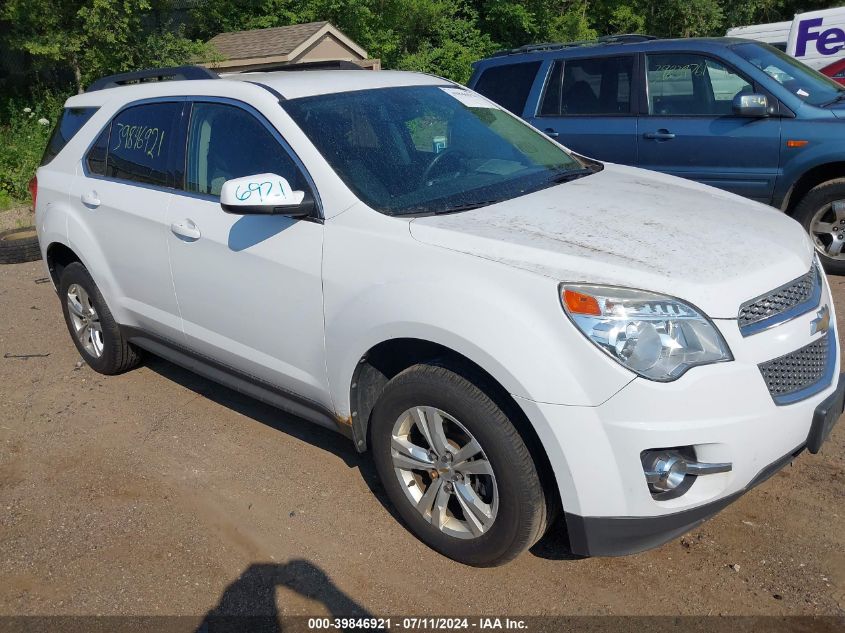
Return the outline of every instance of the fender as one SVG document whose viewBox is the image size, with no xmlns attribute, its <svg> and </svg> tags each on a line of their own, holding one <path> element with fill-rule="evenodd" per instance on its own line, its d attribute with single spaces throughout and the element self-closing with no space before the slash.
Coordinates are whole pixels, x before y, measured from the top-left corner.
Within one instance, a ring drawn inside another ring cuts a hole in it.
<svg viewBox="0 0 845 633">
<path fill-rule="evenodd" d="M 841 146 L 829 140 L 836 131 L 827 126 L 837 124 L 841 126 L 843 122 L 837 119 L 807 122 L 815 125 L 795 125 L 795 121 L 789 126 L 799 129 L 784 129 L 783 136 L 784 145 L 789 139 L 807 140 L 807 145 L 801 149 L 783 148 L 784 163 L 781 177 L 777 180 L 773 196 L 773 205 L 784 210 L 791 204 L 791 197 L 798 182 L 811 170 L 832 163 L 842 163 L 845 159 L 841 151 Z M 840 175 L 845 176 L 845 168 Z"/>
<path fill-rule="evenodd" d="M 350 416 L 349 391 L 356 365 L 367 351 L 382 342 L 401 337 L 434 342 L 467 357 L 490 374 L 510 394 L 535 401 L 596 407 L 633 379 L 633 374 L 595 348 L 565 317 L 558 295 L 558 280 L 493 261 L 421 243 L 410 236 L 406 220 L 388 217 L 358 206 L 326 224 L 323 267 L 327 370 L 334 408 L 339 416 Z M 368 224 L 382 224 L 373 231 L 359 228 Z M 348 252 L 350 243 L 355 245 L 354 256 Z M 600 374 L 603 380 L 587 379 Z"/>
</svg>

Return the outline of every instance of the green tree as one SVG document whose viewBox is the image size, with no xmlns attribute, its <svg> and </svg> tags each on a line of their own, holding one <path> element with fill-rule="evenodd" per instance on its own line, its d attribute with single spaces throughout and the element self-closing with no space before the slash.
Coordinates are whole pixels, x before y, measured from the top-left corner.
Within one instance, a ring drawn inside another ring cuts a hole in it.
<svg viewBox="0 0 845 633">
<path fill-rule="evenodd" d="M 64 66 L 72 71 L 76 88 L 80 93 L 86 84 L 98 77 L 110 73 L 147 67 L 180 64 L 206 52 L 205 45 L 185 38 L 181 30 L 171 25 L 172 2 L 167 0 L 7 0 L 0 11 L 0 18 L 8 24 L 7 43 L 12 48 L 27 52 L 41 66 Z"/>
</svg>

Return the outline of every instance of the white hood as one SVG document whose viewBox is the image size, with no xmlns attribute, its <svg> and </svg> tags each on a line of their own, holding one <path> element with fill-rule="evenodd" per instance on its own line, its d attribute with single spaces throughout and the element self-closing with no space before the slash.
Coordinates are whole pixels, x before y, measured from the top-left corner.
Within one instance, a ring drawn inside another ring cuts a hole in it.
<svg viewBox="0 0 845 633">
<path fill-rule="evenodd" d="M 485 208 L 447 215 L 416 218 L 410 224 L 411 235 L 419 241 L 533 271 L 558 281 L 612 284 L 660 292 L 691 302 L 713 318 L 736 318 L 741 303 L 769 291 L 809 271 L 814 249 L 801 225 L 775 209 L 693 182 L 639 169 L 608 164 L 602 172 Z"/>
</svg>

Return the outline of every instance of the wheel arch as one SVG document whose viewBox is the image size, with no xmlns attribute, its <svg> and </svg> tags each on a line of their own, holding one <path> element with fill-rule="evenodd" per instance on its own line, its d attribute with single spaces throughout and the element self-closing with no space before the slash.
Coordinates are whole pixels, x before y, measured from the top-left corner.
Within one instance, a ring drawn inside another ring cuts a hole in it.
<svg viewBox="0 0 845 633">
<path fill-rule="evenodd" d="M 560 494 L 556 476 L 548 454 L 534 426 L 522 408 L 499 380 L 478 363 L 459 352 L 439 343 L 417 338 L 396 338 L 383 341 L 373 346 L 362 356 L 354 371 L 349 389 L 353 437 L 357 450 L 364 452 L 369 444 L 370 415 L 384 387 L 392 377 L 411 366 L 423 362 L 433 362 L 444 366 L 474 383 L 492 399 L 513 423 L 532 455 L 546 493 L 550 513 L 553 517 L 560 505 Z"/>
<path fill-rule="evenodd" d="M 62 272 L 66 266 L 73 262 L 77 262 L 85 266 L 81 258 L 68 246 L 62 242 L 54 241 L 47 246 L 45 259 L 48 270 L 54 286 L 58 289 Z"/>
<path fill-rule="evenodd" d="M 831 180 L 845 177 L 845 161 L 832 161 L 819 164 L 805 171 L 792 186 L 787 193 L 782 204 L 782 208 L 787 214 L 791 216 L 800 202 L 808 192 L 817 186 Z"/>
</svg>

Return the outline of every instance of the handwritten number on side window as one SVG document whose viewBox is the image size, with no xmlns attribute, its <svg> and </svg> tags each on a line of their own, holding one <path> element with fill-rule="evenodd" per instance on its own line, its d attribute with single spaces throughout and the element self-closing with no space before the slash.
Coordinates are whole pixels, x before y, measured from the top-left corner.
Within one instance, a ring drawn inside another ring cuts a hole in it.
<svg viewBox="0 0 845 633">
<path fill-rule="evenodd" d="M 111 149 L 114 151 L 122 148 L 126 150 L 135 151 L 139 151 L 149 157 L 154 159 L 161 155 L 161 151 L 165 135 L 164 131 L 157 127 L 152 127 L 145 125 L 131 125 L 118 122 L 117 144 Z"/>
</svg>

